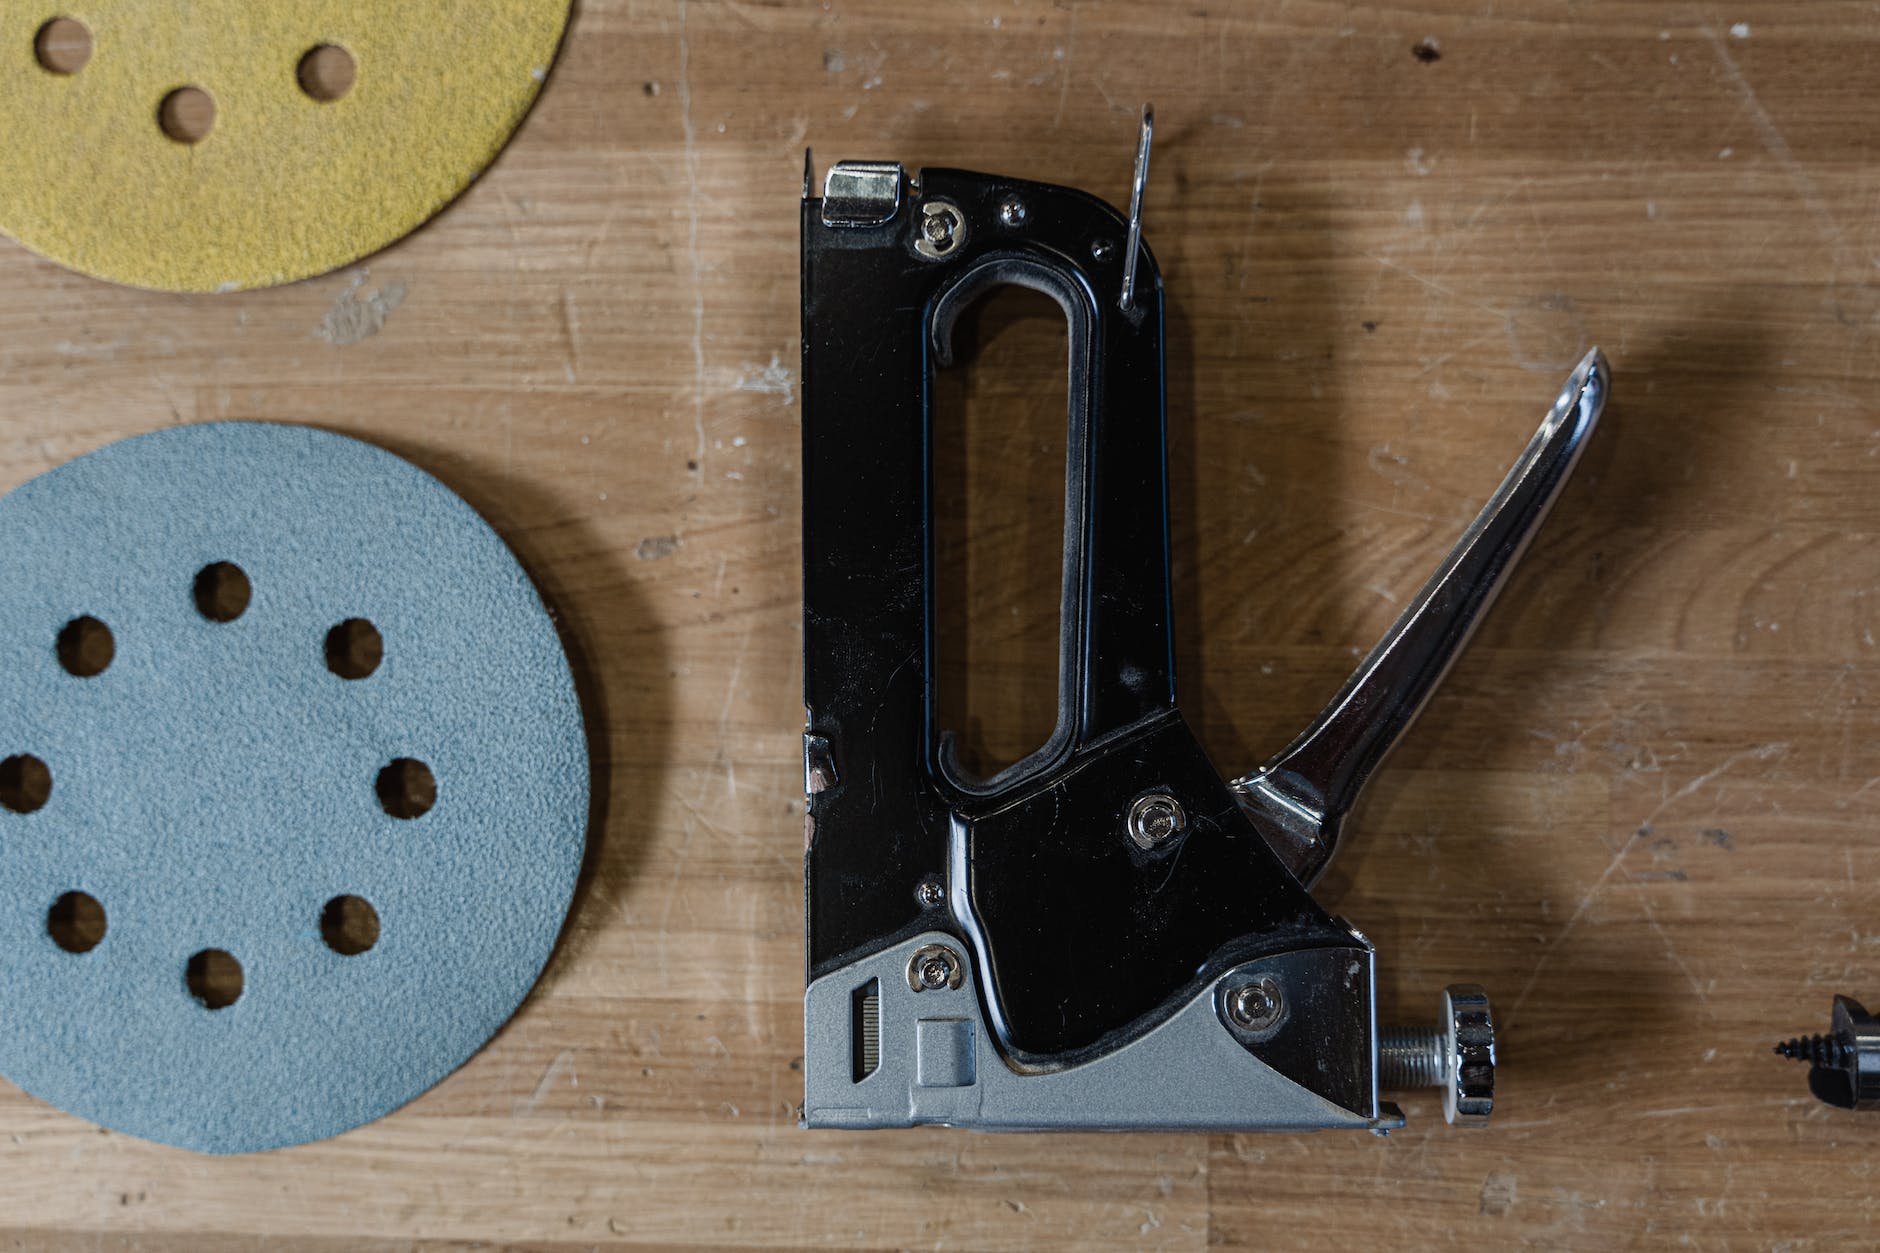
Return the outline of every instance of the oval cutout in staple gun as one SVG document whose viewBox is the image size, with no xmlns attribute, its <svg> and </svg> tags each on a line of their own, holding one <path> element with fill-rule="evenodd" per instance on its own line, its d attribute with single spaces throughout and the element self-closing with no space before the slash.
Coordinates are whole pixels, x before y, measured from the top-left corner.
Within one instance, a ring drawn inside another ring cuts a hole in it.
<svg viewBox="0 0 1880 1253">
<path fill-rule="evenodd" d="M 936 724 L 952 746 L 952 768 L 959 776 L 984 781 L 1020 764 L 1050 742 L 1059 721 L 1063 615 L 1069 335 L 1063 312 L 1053 299 L 1021 286 L 1003 285 L 983 293 L 958 319 L 956 364 L 934 370 L 933 470 Z"/>
</svg>

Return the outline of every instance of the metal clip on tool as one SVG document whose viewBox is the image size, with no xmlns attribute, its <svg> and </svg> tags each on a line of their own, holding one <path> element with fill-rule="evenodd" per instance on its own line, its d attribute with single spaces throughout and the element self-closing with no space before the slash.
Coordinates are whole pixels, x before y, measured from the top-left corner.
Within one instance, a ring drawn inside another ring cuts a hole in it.
<svg viewBox="0 0 1880 1253">
<path fill-rule="evenodd" d="M 1231 782 L 1217 773 L 1178 710 L 1173 683 L 1162 289 L 1155 261 L 1138 239 L 1151 129 L 1145 109 L 1130 217 L 1074 189 L 974 173 L 844 161 L 829 170 L 818 200 L 806 170 L 802 216 L 807 951 L 805 1125 L 854 1128 L 946 1124 L 983 1128 L 1391 1129 L 1403 1120 L 1379 1089 L 1440 1085 L 1450 1121 L 1483 1121 L 1492 1107 L 1495 1049 L 1488 1001 L 1478 987 L 1451 987 L 1432 1031 L 1379 1031 L 1372 943 L 1311 898 L 1357 793 L 1440 681 L 1571 473 L 1608 393 L 1608 367 L 1596 349 L 1576 369 L 1519 461 L 1427 585 L 1313 725 L 1267 765 Z M 1005 283 L 1050 294 L 1068 315 L 1071 363 L 1059 719 L 1043 748 L 989 779 L 965 771 L 935 718 L 930 373 L 950 359 L 952 325 L 972 300 Z"/>
</svg>

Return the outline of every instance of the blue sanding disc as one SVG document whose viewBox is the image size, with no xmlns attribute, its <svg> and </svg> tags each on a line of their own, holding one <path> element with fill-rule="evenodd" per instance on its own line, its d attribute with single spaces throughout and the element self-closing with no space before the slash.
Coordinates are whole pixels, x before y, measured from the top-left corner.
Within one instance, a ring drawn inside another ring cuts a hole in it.
<svg viewBox="0 0 1880 1253">
<path fill-rule="evenodd" d="M 119 442 L 38 477 L 0 501 L 0 1074 L 30 1093 L 96 1123 L 156 1141 L 213 1153 L 258 1150 L 329 1137 L 397 1109 L 463 1063 L 517 1008 L 547 961 L 572 898 L 588 819 L 589 774 L 582 720 L 565 653 L 537 592 L 505 544 L 461 499 L 413 465 L 362 442 L 304 427 L 231 422 L 167 430 Z M 368 906 L 379 921 L 374 944 L 334 926 Z M 345 651 L 365 633 L 381 645 Z M 237 964 L 240 995 L 224 1003 Z"/>
</svg>

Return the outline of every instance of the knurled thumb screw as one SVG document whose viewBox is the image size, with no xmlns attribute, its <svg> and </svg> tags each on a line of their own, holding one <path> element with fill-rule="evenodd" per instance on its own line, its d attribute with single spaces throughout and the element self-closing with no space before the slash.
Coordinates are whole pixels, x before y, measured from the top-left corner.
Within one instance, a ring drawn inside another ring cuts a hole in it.
<svg viewBox="0 0 1880 1253">
<path fill-rule="evenodd" d="M 1477 985 L 1450 985 L 1443 994 L 1441 1024 L 1425 1028 L 1393 1027 L 1380 1029 L 1378 1049 L 1378 1087 L 1384 1090 L 1442 1088 L 1446 1123 L 1480 1126 L 1492 1115 L 1496 1058 L 1491 1006 L 1485 990 Z"/>
</svg>

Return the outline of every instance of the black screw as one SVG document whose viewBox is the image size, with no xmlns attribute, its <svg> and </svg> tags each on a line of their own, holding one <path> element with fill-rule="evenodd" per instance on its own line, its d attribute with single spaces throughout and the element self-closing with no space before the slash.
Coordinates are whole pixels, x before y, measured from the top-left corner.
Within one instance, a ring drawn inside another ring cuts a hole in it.
<svg viewBox="0 0 1880 1253">
<path fill-rule="evenodd" d="M 1844 1065 L 1849 1051 L 1849 1044 L 1832 1036 L 1814 1035 L 1806 1037 L 1800 1037 L 1777 1044 L 1774 1050 L 1779 1055 L 1796 1060 L 1803 1060 L 1820 1067 L 1840 1067 Z"/>
<path fill-rule="evenodd" d="M 1880 1109 L 1880 1023 L 1852 998 L 1837 995 L 1834 1000 L 1829 1034 L 1797 1037 L 1774 1046 L 1775 1054 L 1810 1064 L 1809 1088 L 1821 1101 L 1846 1109 Z"/>
</svg>

